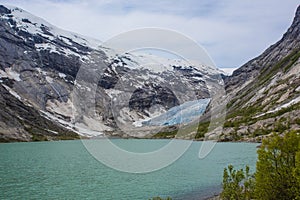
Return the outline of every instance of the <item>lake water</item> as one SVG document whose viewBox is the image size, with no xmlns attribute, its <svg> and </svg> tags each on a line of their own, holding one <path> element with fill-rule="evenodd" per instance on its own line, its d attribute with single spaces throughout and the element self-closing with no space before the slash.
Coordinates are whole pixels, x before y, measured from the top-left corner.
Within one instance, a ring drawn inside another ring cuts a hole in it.
<svg viewBox="0 0 300 200">
<path fill-rule="evenodd" d="M 0 144 L 0 199 L 129 199 L 146 200 L 152 197 L 157 196 L 165 197 L 169 195 L 173 199 L 203 199 L 218 193 L 221 189 L 222 175 L 224 167 L 232 164 L 238 168 L 248 165 L 254 170 L 256 159 L 256 148 L 257 144 L 249 143 L 218 143 L 210 154 L 205 159 L 198 159 L 198 153 L 202 142 L 194 142 L 185 154 L 173 164 L 165 168 L 154 172 L 143 174 L 133 174 L 117 171 L 104 165 L 92 157 L 86 149 L 80 140 L 77 141 L 38 142 L 34 143 L 16 143 Z M 134 147 L 134 149 L 155 149 L 164 145 L 170 141 L 166 140 L 156 140 L 114 139 L 113 142 L 121 147 L 129 150 Z"/>
</svg>

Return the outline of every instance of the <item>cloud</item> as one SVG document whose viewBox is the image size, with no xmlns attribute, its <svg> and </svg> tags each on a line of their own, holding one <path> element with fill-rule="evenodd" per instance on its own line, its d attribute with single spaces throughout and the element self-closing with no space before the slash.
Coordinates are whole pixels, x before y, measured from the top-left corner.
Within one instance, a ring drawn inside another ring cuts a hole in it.
<svg viewBox="0 0 300 200">
<path fill-rule="evenodd" d="M 87 1 L 79 0 L 47 0 L 43 1 L 31 0 L 0 0 L 0 3 L 13 4 L 45 19 L 56 26 L 85 35 L 97 38 L 104 41 L 122 32 L 138 28 L 149 27 L 157 27 L 171 29 L 182 33 L 193 39 L 203 46 L 209 53 L 217 65 L 221 67 L 238 67 L 250 59 L 259 54 L 270 45 L 278 40 L 290 25 L 296 8 L 298 4 L 298 0 L 291 0 L 287 1 L 277 0 L 245 0 L 241 1 L 237 0 L 203 0 L 199 1 L 195 0 L 179 1 L 166 0 L 148 1 L 131 0 L 127 1 L 117 0 L 91 0 Z"/>
</svg>

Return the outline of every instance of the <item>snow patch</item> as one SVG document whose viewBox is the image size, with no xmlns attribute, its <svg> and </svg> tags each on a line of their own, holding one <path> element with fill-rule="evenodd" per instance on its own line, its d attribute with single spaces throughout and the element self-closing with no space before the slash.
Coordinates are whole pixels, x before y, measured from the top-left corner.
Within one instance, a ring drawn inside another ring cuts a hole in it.
<svg viewBox="0 0 300 200">
<path fill-rule="evenodd" d="M 106 89 L 105 91 L 107 95 L 111 98 L 116 97 L 118 95 L 122 93 L 122 91 L 113 89 Z"/>
<path fill-rule="evenodd" d="M 173 71 L 175 66 L 176 67 L 180 67 L 183 69 L 191 69 L 194 71 L 198 70 L 199 71 L 204 74 L 208 74 L 213 75 L 225 73 L 221 70 L 210 66 L 207 66 L 203 65 L 200 61 L 192 60 L 174 59 L 170 59 L 150 54 L 135 52 L 131 52 L 133 53 L 127 53 L 124 55 L 115 57 L 109 62 L 114 62 L 114 61 L 118 63 L 114 66 L 118 66 L 118 65 L 121 60 L 126 63 L 126 66 L 133 69 L 141 68 L 150 70 L 155 73 L 161 73 L 165 71 Z"/>
<path fill-rule="evenodd" d="M 300 96 L 296 98 L 285 104 L 284 104 L 281 106 L 275 109 L 277 111 L 283 108 L 286 108 L 292 105 L 296 104 L 300 102 Z"/>
<path fill-rule="evenodd" d="M 52 82 L 53 84 L 53 78 L 48 76 L 45 77 L 45 78 L 47 82 L 51 84 Z"/>
<path fill-rule="evenodd" d="M 67 56 L 72 56 L 72 55 L 80 58 L 82 60 L 80 61 L 87 62 L 85 61 L 90 60 L 89 56 L 85 55 L 82 55 L 75 52 L 67 48 L 62 48 L 50 43 L 42 43 L 38 44 L 35 44 L 35 48 L 36 47 L 38 51 L 45 50 L 49 50 L 51 54 L 52 53 L 62 54 L 60 53 L 62 53 Z"/>
<path fill-rule="evenodd" d="M 59 77 L 62 78 L 66 78 L 66 75 L 63 73 L 58 73 Z"/>
<path fill-rule="evenodd" d="M 255 116 L 254 118 L 258 118 L 267 114 L 274 113 L 282 109 L 287 108 L 291 106 L 300 102 L 300 96 L 296 98 L 287 103 L 284 104 L 276 108 L 265 113 L 261 113 L 261 114 Z"/>
<path fill-rule="evenodd" d="M 37 50 L 41 51 L 39 50 L 49 50 L 50 52 L 51 53 L 56 52 L 54 53 L 59 53 L 59 51 L 58 51 L 56 46 L 50 43 L 41 43 L 39 44 L 35 44 L 35 48 L 36 46 Z"/>
<path fill-rule="evenodd" d="M 45 76 L 47 75 L 47 72 L 42 70 L 41 68 L 36 68 L 36 69 L 38 72 L 39 73 Z"/>
<path fill-rule="evenodd" d="M 55 134 L 58 135 L 58 132 L 48 129 L 44 129 L 47 131 Z"/>
<path fill-rule="evenodd" d="M 82 45 L 90 47 L 94 49 L 98 49 L 101 43 L 101 41 L 74 33 L 60 29 L 44 20 L 31 14 L 26 11 L 16 7 L 12 6 L 4 6 L 8 8 L 13 12 L 11 13 L 12 17 L 11 17 L 16 23 L 18 28 L 26 32 L 28 32 L 32 34 L 39 34 L 48 39 L 53 40 L 57 38 L 61 39 L 64 42 L 69 45 L 73 45 L 72 44 L 67 38 L 71 39 L 72 41 Z M 45 34 L 42 28 L 42 27 L 48 31 L 48 32 L 53 35 Z M 27 23 L 23 21 L 27 19 L 31 23 Z M 4 15 L 3 14 L 2 18 L 8 18 L 8 16 Z"/>
</svg>

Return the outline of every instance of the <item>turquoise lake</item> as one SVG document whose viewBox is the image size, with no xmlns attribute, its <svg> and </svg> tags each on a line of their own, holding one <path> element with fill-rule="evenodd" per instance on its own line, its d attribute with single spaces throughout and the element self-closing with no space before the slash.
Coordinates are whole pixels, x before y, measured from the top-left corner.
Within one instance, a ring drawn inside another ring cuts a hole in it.
<svg viewBox="0 0 300 200">
<path fill-rule="evenodd" d="M 248 164 L 253 171 L 254 170 L 257 157 L 256 153 L 258 144 L 250 143 L 217 143 L 215 147 L 208 156 L 203 159 L 199 159 L 198 155 L 202 142 L 194 142 L 183 156 L 171 165 L 167 167 L 157 171 L 144 174 L 134 174 L 117 171 L 106 166 L 89 154 L 80 140 L 75 141 L 63 141 L 47 142 L 25 143 L 14 143 L 0 144 L 0 199 L 119 199 L 147 200 L 152 197 L 159 196 L 164 197 L 169 196 L 173 199 L 204 199 L 220 192 L 222 179 L 223 169 L 231 163 L 237 168 L 241 168 Z M 168 143 L 169 140 L 118 139 L 117 139 L 111 140 L 120 147 L 129 150 L 135 150 L 142 152 L 158 149 Z"/>
</svg>

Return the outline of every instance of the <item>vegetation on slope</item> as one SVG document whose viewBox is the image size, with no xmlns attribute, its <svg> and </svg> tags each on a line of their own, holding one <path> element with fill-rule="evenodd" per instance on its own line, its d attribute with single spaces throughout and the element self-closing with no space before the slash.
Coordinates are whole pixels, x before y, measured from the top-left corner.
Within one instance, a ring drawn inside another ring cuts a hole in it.
<svg viewBox="0 0 300 200">
<path fill-rule="evenodd" d="M 270 200 L 274 199 L 289 200 L 300 200 L 300 134 L 293 131 L 282 136 L 276 135 L 263 141 L 262 145 L 258 151 L 258 160 L 256 166 L 256 171 L 254 175 L 249 175 L 249 168 L 248 166 L 244 172 L 243 169 L 238 170 L 234 170 L 233 166 L 224 169 L 223 180 L 223 190 L 220 197 L 224 200 L 239 199 L 247 199 Z"/>
<path fill-rule="evenodd" d="M 270 134 L 272 132 L 279 132 L 292 130 L 292 127 L 299 126 L 299 115 L 294 112 L 300 110 L 300 103 L 298 103 L 276 110 L 275 109 L 299 96 L 299 91 L 295 89 L 300 86 L 299 78 L 297 78 L 297 74 L 290 74 L 289 77 L 285 76 L 291 68 L 295 68 L 299 67 L 295 65 L 300 58 L 300 49 L 295 49 L 295 50 L 275 64 L 271 66 L 264 66 L 260 71 L 259 75 L 249 84 L 235 95 L 227 105 L 228 113 L 224 124 L 224 128 L 231 128 L 231 135 L 238 135 L 232 139 L 239 140 L 242 138 L 237 134 L 238 130 L 244 127 L 248 127 L 258 122 L 262 122 L 260 126 L 256 126 L 256 130 L 252 130 L 247 133 L 248 138 L 254 138 L 258 136 Z M 268 119 L 272 119 L 274 121 L 274 126 L 269 124 L 263 124 Z M 292 111 L 295 115 L 289 115 Z M 254 102 L 250 100 L 255 99 Z"/>
</svg>

